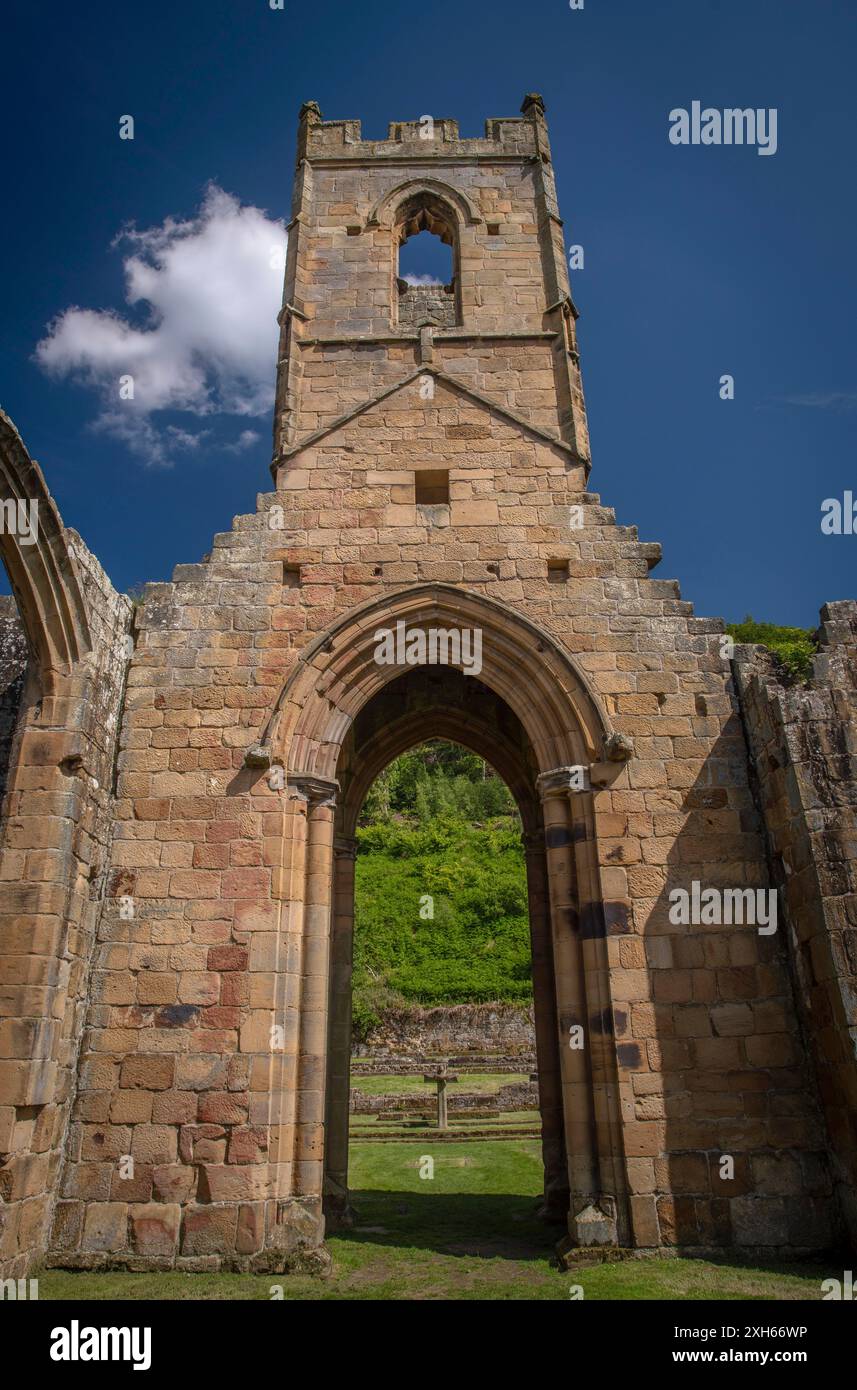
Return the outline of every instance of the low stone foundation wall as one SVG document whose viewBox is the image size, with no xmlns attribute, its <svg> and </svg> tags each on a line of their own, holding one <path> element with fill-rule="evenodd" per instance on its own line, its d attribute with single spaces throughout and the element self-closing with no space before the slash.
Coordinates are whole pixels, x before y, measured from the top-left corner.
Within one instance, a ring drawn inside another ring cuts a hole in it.
<svg viewBox="0 0 857 1390">
<path fill-rule="evenodd" d="M 465 1055 L 429 1054 L 425 1056 L 389 1056 L 352 1058 L 351 1071 L 352 1076 L 382 1075 L 408 1075 L 417 1073 L 440 1060 L 446 1061 L 451 1069 L 464 1070 L 471 1074 L 493 1074 L 534 1072 L 536 1068 L 536 1056 L 523 1056 L 501 1055 L 495 1057 L 476 1054 Z"/>
<path fill-rule="evenodd" d="M 500 1003 L 487 1003 L 392 1010 L 384 1015 L 380 1025 L 370 1033 L 365 1043 L 355 1044 L 352 1050 L 353 1057 L 375 1060 L 397 1057 L 411 1058 L 454 1057 L 462 1065 L 469 1054 L 502 1058 L 512 1061 L 521 1058 L 531 1059 L 536 1055 L 533 1008 Z"/>
<path fill-rule="evenodd" d="M 460 1092 L 452 1085 L 447 1091 L 447 1105 L 450 1113 L 464 1113 L 475 1110 L 499 1114 L 539 1108 L 538 1083 L 528 1082 L 501 1086 L 496 1093 Z M 427 1086 L 425 1093 L 399 1094 L 368 1094 L 354 1087 L 350 1093 L 350 1113 L 355 1114 L 376 1114 L 401 1112 L 411 1114 L 425 1114 L 430 1117 L 436 1115 L 436 1099 Z"/>
</svg>

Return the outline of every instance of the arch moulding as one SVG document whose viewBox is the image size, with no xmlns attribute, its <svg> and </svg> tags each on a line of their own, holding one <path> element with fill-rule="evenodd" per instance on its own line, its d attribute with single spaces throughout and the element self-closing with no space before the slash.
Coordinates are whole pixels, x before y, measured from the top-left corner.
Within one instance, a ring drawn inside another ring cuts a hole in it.
<svg viewBox="0 0 857 1390">
<path fill-rule="evenodd" d="M 69 674 L 76 663 L 90 650 L 91 641 L 85 601 L 63 524 L 38 463 L 31 459 L 12 420 L 0 410 L 0 502 L 15 503 L 16 515 L 23 508 L 34 519 L 35 541 L 29 541 L 30 527 L 24 535 L 4 524 L 0 529 L 0 553 L 5 563 L 28 638 L 39 665 L 44 694 L 52 691 L 58 678 Z"/>
<path fill-rule="evenodd" d="M 477 208 L 466 194 L 438 180 L 427 178 L 406 180 L 397 185 L 376 202 L 366 222 L 367 229 L 379 227 L 392 228 L 396 213 L 401 203 L 421 193 L 427 193 L 444 201 L 456 209 L 464 225 L 478 225 L 483 219 Z"/>
<path fill-rule="evenodd" d="M 272 747 L 272 759 L 286 766 L 290 775 L 335 779 L 337 758 L 345 736 L 358 712 L 387 682 L 402 674 L 402 667 L 380 665 L 375 661 L 376 633 L 382 628 L 394 631 L 399 621 L 411 629 L 479 629 L 482 634 L 482 666 L 478 678 L 508 704 L 528 733 L 541 773 L 572 764 L 590 763 L 601 758 L 604 740 L 611 732 L 607 716 L 582 670 L 552 636 L 499 601 L 436 582 L 378 598 L 352 611 L 309 646 L 283 690 L 260 741 Z"/>
</svg>

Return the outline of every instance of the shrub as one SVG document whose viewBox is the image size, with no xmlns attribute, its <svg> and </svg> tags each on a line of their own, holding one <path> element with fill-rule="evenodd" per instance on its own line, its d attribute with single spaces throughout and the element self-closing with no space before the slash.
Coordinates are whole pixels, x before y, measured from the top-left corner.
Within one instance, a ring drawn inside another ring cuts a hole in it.
<svg viewBox="0 0 857 1390">
<path fill-rule="evenodd" d="M 812 659 L 818 647 L 811 631 L 800 628 L 779 626 L 768 623 L 758 623 L 749 614 L 742 623 L 727 625 L 727 631 L 738 643 L 757 644 L 765 646 L 779 658 L 791 679 L 806 681 L 812 674 Z"/>
</svg>

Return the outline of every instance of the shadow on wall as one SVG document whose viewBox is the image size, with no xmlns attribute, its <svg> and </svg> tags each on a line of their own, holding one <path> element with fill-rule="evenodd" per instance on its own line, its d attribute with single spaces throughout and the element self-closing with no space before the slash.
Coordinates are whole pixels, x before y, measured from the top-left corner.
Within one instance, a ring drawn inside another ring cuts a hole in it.
<svg viewBox="0 0 857 1390">
<path fill-rule="evenodd" d="M 796 1253 L 829 1249 L 837 1242 L 839 1224 L 827 1154 L 828 1143 L 807 1047 L 800 1033 L 785 933 L 768 875 L 762 822 L 745 774 L 746 749 L 740 716 L 733 710 L 692 786 L 646 792 L 641 859 L 626 870 L 645 935 L 620 941 L 620 954 L 632 968 L 646 968 L 651 983 L 645 998 L 614 1011 L 621 1082 L 629 1083 L 635 1119 L 625 1132 L 637 1220 L 656 1219 L 662 1242 L 686 1248 L 728 1246 Z M 701 694 L 695 700 L 702 725 L 719 715 L 724 696 Z M 772 898 L 777 929 L 772 931 L 769 918 Z M 629 808 L 628 825 L 636 823 L 638 813 Z M 755 891 L 727 897 L 727 889 Z"/>
</svg>

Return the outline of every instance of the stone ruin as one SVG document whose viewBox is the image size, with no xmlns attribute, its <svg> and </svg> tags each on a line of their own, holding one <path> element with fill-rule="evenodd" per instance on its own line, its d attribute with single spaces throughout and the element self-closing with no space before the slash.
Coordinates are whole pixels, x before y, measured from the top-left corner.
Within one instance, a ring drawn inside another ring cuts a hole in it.
<svg viewBox="0 0 857 1390">
<path fill-rule="evenodd" d="M 0 610 L 0 1270 L 17 1278 L 36 1265 L 197 1270 L 323 1268 L 325 1219 L 346 1205 L 355 821 L 367 788 L 390 759 L 427 737 L 453 738 L 489 759 L 519 802 L 527 864 L 546 1211 L 565 1225 L 567 1245 L 793 1254 L 857 1239 L 857 886 L 855 882 L 857 604 L 844 600 L 824 607 L 812 679 L 796 685 L 755 648 L 724 656 L 723 622 L 696 616 L 674 581 L 651 577 L 661 555 L 588 489 L 590 459 L 576 326 L 543 103 L 531 94 L 518 117 L 488 120 L 483 138 L 461 137 L 454 120 L 438 121 L 428 142 L 415 122 L 394 122 L 386 140 L 363 140 L 357 120 L 324 120 L 314 102 L 302 108 L 278 354 L 272 486 L 214 540 L 209 557 L 147 587 L 139 608 L 117 593 L 78 535 L 66 527 L 10 419 L 0 419 L 2 498 L 39 502 L 37 543 L 0 535 L 17 605 Z M 430 225 L 451 244 L 456 274 L 447 316 L 401 314 L 397 252 L 411 225 Z M 401 623 L 412 633 L 479 632 L 481 670 L 377 664 L 373 635 Z M 752 918 L 674 923 L 670 894 L 696 886 L 752 904 L 757 890 L 776 892 L 778 930 L 762 933 Z"/>
</svg>

